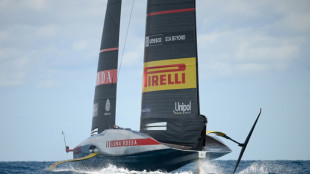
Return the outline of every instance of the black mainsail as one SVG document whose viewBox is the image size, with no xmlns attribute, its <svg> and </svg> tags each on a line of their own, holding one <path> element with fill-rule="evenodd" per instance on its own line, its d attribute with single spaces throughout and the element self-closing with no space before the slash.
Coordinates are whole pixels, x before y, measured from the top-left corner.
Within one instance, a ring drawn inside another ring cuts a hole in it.
<svg viewBox="0 0 310 174">
<path fill-rule="evenodd" d="M 198 83 L 197 50 L 196 25 L 195 0 L 148 0 L 145 44 L 144 67 L 143 84 L 142 105 L 140 131 L 148 134 L 160 142 L 179 145 L 188 146 L 194 149 L 201 149 L 204 143 L 206 124 L 206 118 L 200 114 L 199 109 Z"/>
<path fill-rule="evenodd" d="M 106 13 L 103 31 L 101 43 L 97 73 L 96 86 L 95 90 L 94 103 L 93 115 L 91 133 L 92 135 L 100 133 L 106 129 L 112 128 L 115 124 L 116 98 L 117 76 L 119 37 L 121 6 L 121 0 L 108 0 Z"/>
</svg>

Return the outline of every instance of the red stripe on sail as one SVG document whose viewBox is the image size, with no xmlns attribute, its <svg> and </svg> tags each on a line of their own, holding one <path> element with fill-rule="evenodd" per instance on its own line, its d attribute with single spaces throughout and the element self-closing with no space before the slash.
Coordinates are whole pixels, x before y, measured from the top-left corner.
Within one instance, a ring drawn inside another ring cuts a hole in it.
<svg viewBox="0 0 310 174">
<path fill-rule="evenodd" d="M 186 65 L 184 64 L 175 64 L 171 65 L 163 65 L 159 66 L 147 67 L 143 68 L 146 70 L 144 70 L 146 75 L 151 74 L 159 73 L 168 72 L 172 72 L 185 71 L 186 67 Z M 165 68 L 167 69 L 162 69 Z M 160 70 L 155 70 L 158 69 Z M 171 68 L 173 69 L 170 69 Z"/>
<path fill-rule="evenodd" d="M 108 48 L 100 50 L 100 53 L 104 52 L 113 51 L 115 51 L 119 49 L 117 48 Z"/>
<path fill-rule="evenodd" d="M 188 8 L 186 9 L 182 9 L 170 10 L 157 12 L 149 13 L 148 12 L 147 16 L 159 15 L 163 14 L 176 13 L 182 12 L 195 11 L 195 8 Z"/>
</svg>

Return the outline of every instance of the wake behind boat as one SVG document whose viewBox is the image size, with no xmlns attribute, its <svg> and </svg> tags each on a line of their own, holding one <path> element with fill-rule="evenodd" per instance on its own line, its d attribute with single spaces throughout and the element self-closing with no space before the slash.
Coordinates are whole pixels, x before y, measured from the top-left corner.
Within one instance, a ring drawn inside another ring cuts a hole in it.
<svg viewBox="0 0 310 174">
<path fill-rule="evenodd" d="M 144 58 L 144 67 L 141 112 L 140 132 L 115 126 L 116 94 L 118 66 L 119 34 L 120 26 L 121 0 L 108 0 L 100 51 L 99 56 L 92 123 L 91 136 L 73 149 L 73 159 L 56 163 L 49 168 L 52 169 L 64 163 L 71 163 L 75 169 L 98 169 L 106 167 L 110 164 L 132 170 L 140 171 L 144 170 L 151 171 L 158 170 L 171 171 L 200 158 L 205 158 L 209 160 L 215 159 L 232 152 L 227 146 L 218 140 L 206 134 L 207 118 L 200 114 L 199 101 L 198 69 L 195 0 L 148 0 L 147 11 Z"/>
</svg>

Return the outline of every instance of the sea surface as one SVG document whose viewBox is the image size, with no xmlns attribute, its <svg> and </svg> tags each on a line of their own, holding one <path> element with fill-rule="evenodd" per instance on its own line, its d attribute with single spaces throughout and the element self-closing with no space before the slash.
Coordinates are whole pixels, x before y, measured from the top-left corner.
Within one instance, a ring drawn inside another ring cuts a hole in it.
<svg viewBox="0 0 310 174">
<path fill-rule="evenodd" d="M 0 162 L 0 174 L 12 174 L 16 173 L 21 174 L 34 174 L 38 173 L 41 174 L 45 173 L 50 174 L 77 174 L 81 173 L 92 174 L 154 174 L 171 174 L 164 172 L 158 171 L 148 172 L 144 171 L 140 172 L 136 171 L 130 171 L 126 169 L 122 168 L 118 168 L 112 165 L 106 168 L 104 168 L 98 171 L 94 171 L 90 170 L 86 171 L 79 171 L 73 170 L 73 168 L 69 166 L 66 168 L 58 169 L 54 171 L 49 171 L 47 168 L 55 162 Z M 236 173 L 241 174 L 273 174 L 277 173 L 282 174 L 310 174 L 310 160 L 304 161 L 295 161 L 278 160 L 274 161 L 241 161 L 238 169 Z M 210 173 L 215 174 L 230 174 L 233 172 L 236 161 L 234 160 L 215 160 L 213 161 L 201 161 L 198 163 L 192 163 L 185 166 L 171 173 L 172 174 L 197 174 L 199 169 L 200 174 L 206 174 Z"/>
</svg>

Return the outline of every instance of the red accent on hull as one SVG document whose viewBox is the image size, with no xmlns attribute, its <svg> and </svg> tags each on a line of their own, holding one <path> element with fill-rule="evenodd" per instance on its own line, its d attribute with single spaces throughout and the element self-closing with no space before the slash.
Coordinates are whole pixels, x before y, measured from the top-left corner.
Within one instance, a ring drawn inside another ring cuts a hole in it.
<svg viewBox="0 0 310 174">
<path fill-rule="evenodd" d="M 117 140 L 109 141 L 109 147 L 116 147 L 131 146 L 135 146 L 152 145 L 157 145 L 161 144 L 157 141 L 153 139 L 149 138 L 145 139 L 133 139 Z"/>
<path fill-rule="evenodd" d="M 78 146 L 73 149 L 73 153 L 74 155 L 78 154 L 82 152 L 82 147 L 80 146 Z"/>
</svg>

